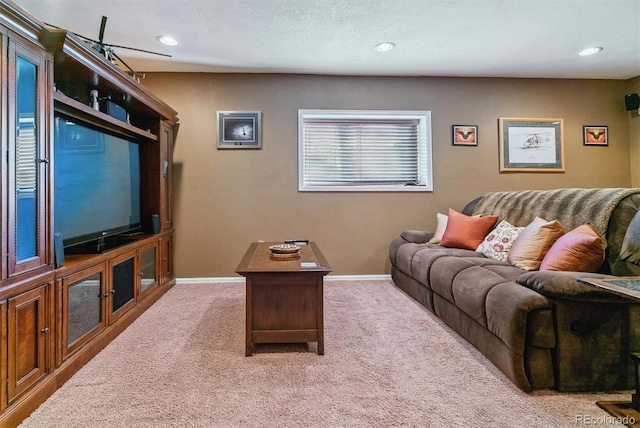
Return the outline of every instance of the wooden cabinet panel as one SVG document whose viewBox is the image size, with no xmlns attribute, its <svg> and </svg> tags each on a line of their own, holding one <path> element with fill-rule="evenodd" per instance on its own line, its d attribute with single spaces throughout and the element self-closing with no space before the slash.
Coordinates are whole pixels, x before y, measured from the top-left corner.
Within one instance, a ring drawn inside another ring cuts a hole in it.
<svg viewBox="0 0 640 428">
<path fill-rule="evenodd" d="M 7 385 L 8 362 L 6 357 L 7 353 L 7 302 L 3 300 L 0 304 L 0 355 L 2 355 L 0 366 L 0 385 Z M 7 388 L 0 388 L 0 411 L 4 410 L 7 405 Z"/>
<path fill-rule="evenodd" d="M 8 305 L 8 386 L 7 391 L 9 403 L 36 383 L 47 374 L 47 359 L 50 328 L 47 321 L 47 295 L 49 287 L 45 285 L 10 299 Z"/>
<path fill-rule="evenodd" d="M 160 143 L 161 177 L 160 196 L 160 205 L 161 203 L 160 217 L 163 231 L 172 227 L 173 216 L 172 207 L 172 181 L 173 169 L 172 154 L 176 129 L 164 121 L 161 126 Z"/>
<path fill-rule="evenodd" d="M 161 271 L 161 283 L 164 284 L 169 282 L 174 278 L 173 259 L 173 234 L 165 234 L 160 238 L 161 256 L 161 261 L 160 265 Z"/>
</svg>

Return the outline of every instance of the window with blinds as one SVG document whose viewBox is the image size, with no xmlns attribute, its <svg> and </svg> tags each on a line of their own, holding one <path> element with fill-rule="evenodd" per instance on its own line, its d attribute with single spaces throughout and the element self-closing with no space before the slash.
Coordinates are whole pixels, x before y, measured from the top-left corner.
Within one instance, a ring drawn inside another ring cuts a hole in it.
<svg viewBox="0 0 640 428">
<path fill-rule="evenodd" d="M 323 110 L 299 110 L 299 191 L 432 191 L 430 111 L 345 111 Z"/>
</svg>

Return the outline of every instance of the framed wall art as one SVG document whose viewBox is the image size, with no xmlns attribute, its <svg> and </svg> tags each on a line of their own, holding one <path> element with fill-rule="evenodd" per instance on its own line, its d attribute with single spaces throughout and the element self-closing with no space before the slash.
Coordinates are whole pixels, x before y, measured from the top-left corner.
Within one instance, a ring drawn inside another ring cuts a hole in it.
<svg viewBox="0 0 640 428">
<path fill-rule="evenodd" d="M 217 111 L 217 118 L 218 129 L 217 142 L 217 149 L 262 149 L 261 128 L 261 111 Z"/>
<path fill-rule="evenodd" d="M 608 126 L 602 126 L 584 125 L 583 128 L 583 145 L 588 146 L 608 146 Z"/>
<path fill-rule="evenodd" d="M 563 127 L 563 119 L 549 118 L 499 118 L 499 127 L 500 172 L 564 172 Z"/>
<path fill-rule="evenodd" d="M 452 145 L 457 146 L 478 146 L 478 125 L 452 125 Z"/>
</svg>

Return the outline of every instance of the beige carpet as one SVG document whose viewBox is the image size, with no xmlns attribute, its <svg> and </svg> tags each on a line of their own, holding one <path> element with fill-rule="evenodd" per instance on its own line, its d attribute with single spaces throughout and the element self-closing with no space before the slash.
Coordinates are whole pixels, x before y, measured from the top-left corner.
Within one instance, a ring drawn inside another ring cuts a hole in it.
<svg viewBox="0 0 640 428">
<path fill-rule="evenodd" d="M 431 314 L 387 281 L 332 281 L 325 284 L 325 356 L 316 356 L 314 345 L 261 345 L 252 357 L 244 357 L 244 285 L 240 283 L 177 285 L 74 376 L 22 424 L 23 428 L 47 427 L 393 427 L 561 427 L 621 425 L 594 404 L 599 399 L 628 400 L 629 393 L 567 394 L 545 391 L 528 394 L 521 392 L 478 352 Z"/>
</svg>

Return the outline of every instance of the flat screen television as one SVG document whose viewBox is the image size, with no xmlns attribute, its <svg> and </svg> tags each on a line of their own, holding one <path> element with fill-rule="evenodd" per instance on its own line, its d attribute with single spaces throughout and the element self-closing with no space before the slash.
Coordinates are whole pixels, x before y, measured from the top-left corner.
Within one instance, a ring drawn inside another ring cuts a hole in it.
<svg viewBox="0 0 640 428">
<path fill-rule="evenodd" d="M 126 232 L 137 230 L 141 227 L 140 198 L 140 158 L 139 145 L 135 142 L 94 129 L 72 120 L 57 115 L 55 119 L 54 164 L 54 232 L 61 233 L 64 247 L 71 252 L 97 252 L 104 251 L 116 241 L 115 237 Z"/>
</svg>

